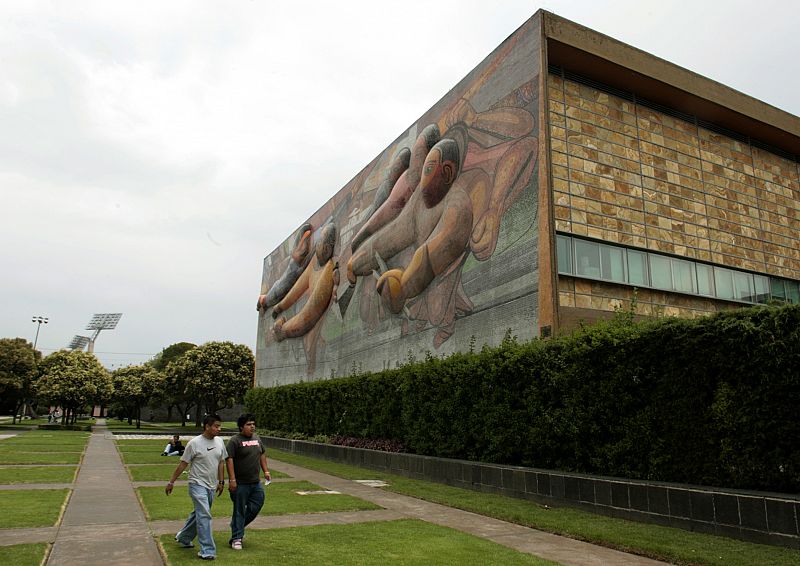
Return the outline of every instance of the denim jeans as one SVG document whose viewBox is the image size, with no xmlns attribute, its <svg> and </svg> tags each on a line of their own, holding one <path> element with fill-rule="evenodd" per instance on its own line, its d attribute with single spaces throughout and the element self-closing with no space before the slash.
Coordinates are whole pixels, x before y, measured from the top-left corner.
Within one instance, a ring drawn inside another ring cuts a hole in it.
<svg viewBox="0 0 800 566">
<path fill-rule="evenodd" d="M 264 504 L 265 496 L 262 484 L 260 483 L 237 485 L 236 491 L 229 493 L 233 504 L 233 512 L 231 520 L 231 541 L 243 538 L 245 526 L 252 522 L 256 517 Z"/>
<path fill-rule="evenodd" d="M 212 517 L 210 509 L 213 503 L 215 491 L 199 484 L 189 483 L 189 494 L 194 507 L 182 529 L 177 533 L 176 538 L 179 542 L 189 543 L 197 536 L 200 547 L 200 555 L 205 556 L 216 556 L 216 548 L 212 533 Z"/>
</svg>

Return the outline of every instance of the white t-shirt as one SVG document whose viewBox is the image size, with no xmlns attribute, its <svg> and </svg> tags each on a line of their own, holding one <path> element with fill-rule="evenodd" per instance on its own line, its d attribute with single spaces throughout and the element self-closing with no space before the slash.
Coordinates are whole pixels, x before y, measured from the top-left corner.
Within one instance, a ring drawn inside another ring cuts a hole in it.
<svg viewBox="0 0 800 566">
<path fill-rule="evenodd" d="M 227 452 L 222 438 L 218 437 L 209 440 L 202 434 L 189 441 L 182 456 L 181 460 L 190 464 L 188 483 L 195 483 L 214 490 L 218 482 L 218 465 L 227 458 Z"/>
</svg>

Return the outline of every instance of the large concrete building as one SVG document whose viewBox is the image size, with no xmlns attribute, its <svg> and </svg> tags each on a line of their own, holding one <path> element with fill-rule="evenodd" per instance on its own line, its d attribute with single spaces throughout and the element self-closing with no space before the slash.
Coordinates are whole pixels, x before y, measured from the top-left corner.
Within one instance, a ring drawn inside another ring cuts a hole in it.
<svg viewBox="0 0 800 566">
<path fill-rule="evenodd" d="M 800 300 L 800 119 L 701 76 L 547 12 L 539 11 L 349 182 L 264 260 L 257 352 L 257 385 L 267 386 L 347 375 L 355 371 L 380 370 L 428 355 L 442 355 L 498 343 L 508 330 L 521 339 L 556 334 L 634 304 L 641 315 L 695 316 L 753 303 Z"/>
</svg>

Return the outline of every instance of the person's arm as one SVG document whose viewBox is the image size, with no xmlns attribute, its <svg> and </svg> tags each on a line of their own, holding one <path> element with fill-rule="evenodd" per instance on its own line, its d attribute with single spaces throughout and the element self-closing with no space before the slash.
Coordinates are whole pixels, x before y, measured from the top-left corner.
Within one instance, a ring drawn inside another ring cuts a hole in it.
<svg viewBox="0 0 800 566">
<path fill-rule="evenodd" d="M 181 460 L 173 472 L 172 476 L 165 489 L 166 495 L 170 495 L 174 487 L 174 483 L 177 479 L 181 475 L 188 465 L 188 463 L 182 460 Z"/>
<path fill-rule="evenodd" d="M 229 481 L 229 492 L 234 493 L 237 487 L 237 481 L 235 476 L 233 458 L 229 456 L 226 460 L 226 464 Z"/>
<path fill-rule="evenodd" d="M 218 463 L 218 482 L 216 490 L 216 495 L 221 495 L 224 490 L 224 473 L 225 467 L 223 458 Z"/>
<path fill-rule="evenodd" d="M 260 458 L 260 466 L 263 472 L 265 479 L 271 481 L 271 476 L 270 472 L 268 468 L 266 454 L 262 451 Z"/>
</svg>

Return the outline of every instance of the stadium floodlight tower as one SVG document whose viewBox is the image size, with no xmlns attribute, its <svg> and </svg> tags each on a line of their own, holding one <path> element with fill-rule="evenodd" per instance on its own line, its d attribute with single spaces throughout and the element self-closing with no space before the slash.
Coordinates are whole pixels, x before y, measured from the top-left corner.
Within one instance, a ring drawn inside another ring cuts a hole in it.
<svg viewBox="0 0 800 566">
<path fill-rule="evenodd" d="M 70 342 L 68 346 L 69 350 L 78 350 L 82 351 L 90 341 L 90 338 L 85 336 L 75 335 Z"/>
<path fill-rule="evenodd" d="M 93 352 L 95 341 L 101 330 L 107 330 L 114 329 L 122 316 L 122 313 L 102 313 L 98 314 L 94 314 L 92 318 L 86 327 L 86 330 L 94 330 L 93 334 L 89 339 L 87 352 Z"/>
</svg>

